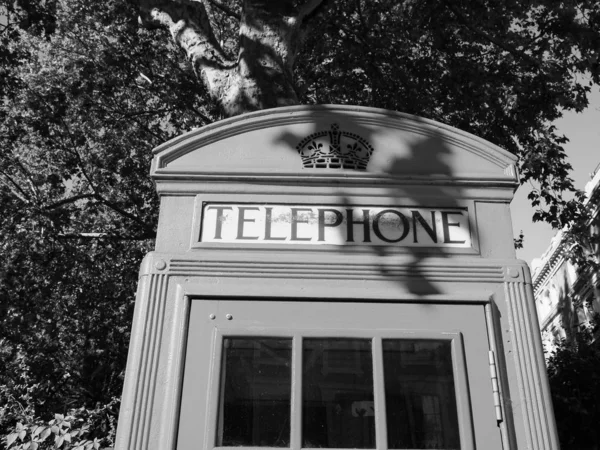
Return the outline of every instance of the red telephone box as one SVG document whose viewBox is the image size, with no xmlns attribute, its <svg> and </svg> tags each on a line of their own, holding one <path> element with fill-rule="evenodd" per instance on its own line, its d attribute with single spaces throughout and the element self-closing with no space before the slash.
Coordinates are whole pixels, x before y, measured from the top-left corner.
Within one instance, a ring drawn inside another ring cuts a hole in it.
<svg viewBox="0 0 600 450">
<path fill-rule="evenodd" d="M 188 133 L 156 148 L 152 172 L 161 201 L 156 250 L 147 256 L 142 266 L 116 446 L 118 450 L 151 449 L 303 448 L 547 450 L 559 449 L 528 268 L 515 258 L 509 204 L 518 182 L 514 156 L 490 143 L 439 123 L 391 111 L 345 106 L 303 106 L 262 111 L 233 118 Z"/>
</svg>

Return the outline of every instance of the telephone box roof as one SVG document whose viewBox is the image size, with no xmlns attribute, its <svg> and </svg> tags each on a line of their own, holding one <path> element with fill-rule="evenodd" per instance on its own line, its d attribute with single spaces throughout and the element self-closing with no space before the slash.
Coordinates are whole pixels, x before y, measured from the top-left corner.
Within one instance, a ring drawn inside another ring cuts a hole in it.
<svg viewBox="0 0 600 450">
<path fill-rule="evenodd" d="M 335 105 L 285 107 L 259 111 L 220 121 L 179 136 L 155 148 L 151 174 L 158 183 L 164 180 L 228 180 L 259 179 L 313 182 L 359 183 L 376 179 L 383 183 L 396 182 L 408 182 L 412 184 L 468 184 L 516 188 L 518 181 L 515 156 L 491 143 L 461 130 L 427 119 L 387 110 L 355 106 Z M 350 155 L 369 156 L 369 160 L 351 161 L 344 160 Z"/>
</svg>

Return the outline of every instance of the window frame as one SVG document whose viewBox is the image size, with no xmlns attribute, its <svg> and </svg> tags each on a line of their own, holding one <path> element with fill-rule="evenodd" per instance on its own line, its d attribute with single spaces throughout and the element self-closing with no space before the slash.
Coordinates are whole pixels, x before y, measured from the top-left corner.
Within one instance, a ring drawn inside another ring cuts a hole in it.
<svg viewBox="0 0 600 450">
<path fill-rule="evenodd" d="M 216 445 L 220 414 L 221 368 L 223 357 L 223 343 L 225 338 L 246 337 L 254 338 L 263 337 L 292 338 L 290 437 L 290 447 L 284 447 L 296 450 L 302 449 L 302 370 L 303 338 L 372 339 L 373 381 L 375 412 L 375 441 L 377 450 L 388 450 L 388 443 L 383 355 L 383 339 L 394 339 L 451 340 L 451 346 L 454 381 L 461 450 L 474 450 L 474 437 L 463 336 L 460 331 L 373 329 L 349 328 L 323 328 L 277 327 L 237 328 L 231 322 L 221 326 L 215 325 L 212 335 L 207 412 L 206 416 L 204 449 L 219 450 L 248 450 L 271 449 L 276 447 L 229 447 Z"/>
</svg>

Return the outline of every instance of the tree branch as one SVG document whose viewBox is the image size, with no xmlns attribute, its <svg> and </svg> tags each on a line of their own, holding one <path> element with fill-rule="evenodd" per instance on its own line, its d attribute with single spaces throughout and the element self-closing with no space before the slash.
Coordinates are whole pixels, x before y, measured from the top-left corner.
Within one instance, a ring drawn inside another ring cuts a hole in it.
<svg viewBox="0 0 600 450">
<path fill-rule="evenodd" d="M 207 0 L 210 4 L 221 10 L 223 12 L 229 16 L 238 20 L 241 20 L 241 15 L 237 13 L 231 9 L 227 6 L 215 0 Z"/>
<path fill-rule="evenodd" d="M 225 96 L 231 82 L 231 76 L 239 62 L 230 60 L 216 39 L 204 4 L 198 1 L 182 0 L 178 2 L 166 0 L 142 0 L 142 10 L 150 23 L 169 29 L 173 39 L 186 53 L 191 62 L 197 77 L 204 82 L 210 95 L 218 102 Z"/>
<path fill-rule="evenodd" d="M 303 21 L 305 19 L 310 18 L 317 14 L 320 9 L 329 1 L 325 0 L 308 0 L 305 4 L 300 7 L 297 17 L 299 21 Z"/>
<path fill-rule="evenodd" d="M 64 128 L 68 134 L 68 138 L 71 142 L 72 146 L 70 150 L 78 160 L 78 165 L 84 178 L 85 178 L 93 192 L 92 197 L 98 201 L 122 216 L 131 220 L 140 225 L 144 229 L 148 231 L 154 232 L 153 228 L 138 217 L 124 210 L 115 204 L 103 198 L 87 172 L 84 161 L 77 149 L 77 145 L 74 141 L 70 128 L 63 118 L 60 118 Z M 36 96 L 45 102 L 44 98 L 33 92 Z M 68 146 L 64 147 L 69 151 Z"/>
<path fill-rule="evenodd" d="M 57 208 L 66 204 L 73 203 L 79 200 L 86 199 L 93 199 L 111 209 L 120 215 L 133 221 L 139 225 L 148 232 L 154 233 L 154 229 L 138 217 L 124 210 L 114 203 L 107 200 L 97 193 L 92 193 L 88 194 L 83 194 L 77 195 L 60 200 L 44 207 L 47 210 Z"/>
<path fill-rule="evenodd" d="M 4 181 L 4 183 L 11 191 L 15 197 L 19 198 L 23 202 L 27 204 L 30 203 L 28 196 L 21 188 L 17 182 L 13 180 L 10 176 L 3 171 L 0 172 L 7 181 Z"/>
<path fill-rule="evenodd" d="M 81 194 L 77 195 L 71 197 L 65 198 L 44 207 L 46 210 L 53 209 L 57 208 L 66 204 L 73 203 L 79 200 L 86 199 L 97 199 L 97 194 Z"/>
<path fill-rule="evenodd" d="M 188 107 L 201 118 L 205 123 L 205 124 L 209 124 L 215 121 L 209 117 L 199 110 L 195 106 L 191 105 Z"/>
<path fill-rule="evenodd" d="M 13 151 L 14 158 L 12 160 L 22 171 L 27 182 L 29 186 L 33 196 L 35 198 L 39 201 L 40 199 L 40 192 L 35 183 L 33 179 L 33 176 L 26 166 L 21 162 L 19 155 L 14 155 Z M 24 193 L 23 189 L 20 189 L 21 192 Z M 8 176 L 4 171 L 3 173 L 8 177 Z"/>
<path fill-rule="evenodd" d="M 168 28 L 175 42 L 184 50 L 191 61 L 197 77 L 201 79 L 210 95 L 221 107 L 226 116 L 231 116 L 255 110 L 297 104 L 298 100 L 294 88 L 292 68 L 301 38 L 301 19 L 314 12 L 325 0 L 308 0 L 298 9 L 296 0 L 245 0 L 241 15 L 239 33 L 239 51 L 236 59 L 229 58 L 215 38 L 208 12 L 219 0 L 141 0 L 144 13 L 150 23 Z"/>
<path fill-rule="evenodd" d="M 152 23 L 169 29 L 173 38 L 186 52 L 191 60 L 195 62 L 201 59 L 208 64 L 230 67 L 231 63 L 215 38 L 206 10 L 203 3 L 186 0 L 175 1 L 171 0 L 142 0 L 142 9 L 145 13 L 145 19 Z"/>
<path fill-rule="evenodd" d="M 101 195 L 96 195 L 95 197 L 97 201 L 111 209 L 116 212 L 120 215 L 131 220 L 141 226 L 144 230 L 154 232 L 153 227 L 149 225 L 142 220 L 138 217 L 124 210 L 116 204 L 105 199 Z"/>
<path fill-rule="evenodd" d="M 105 233 L 71 233 L 69 234 L 59 234 L 57 237 L 60 239 L 81 239 L 85 240 L 106 239 L 114 240 L 131 241 L 142 241 L 152 239 L 156 237 L 155 232 L 151 235 L 147 234 L 132 236 L 118 236 L 112 235 Z"/>
</svg>

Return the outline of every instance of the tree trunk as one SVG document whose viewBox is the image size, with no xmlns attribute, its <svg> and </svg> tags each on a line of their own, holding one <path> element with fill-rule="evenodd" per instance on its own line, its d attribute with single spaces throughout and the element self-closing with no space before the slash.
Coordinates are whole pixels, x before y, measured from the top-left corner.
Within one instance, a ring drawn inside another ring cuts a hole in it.
<svg viewBox="0 0 600 450">
<path fill-rule="evenodd" d="M 236 60 L 227 55 L 215 38 L 205 4 L 200 1 L 184 0 L 142 0 L 142 18 L 148 23 L 169 28 L 174 41 L 184 49 L 193 66 L 197 76 L 203 82 L 209 93 L 221 106 L 226 117 L 256 110 L 297 104 L 298 100 L 293 79 L 293 65 L 307 17 L 312 15 L 324 0 L 309 0 L 298 8 L 293 0 L 244 0 L 240 17 L 239 50 Z"/>
</svg>

